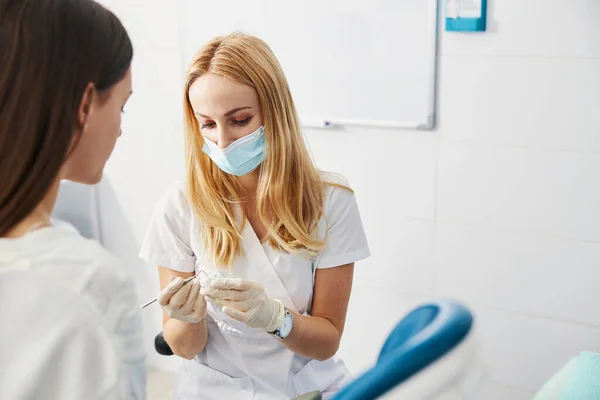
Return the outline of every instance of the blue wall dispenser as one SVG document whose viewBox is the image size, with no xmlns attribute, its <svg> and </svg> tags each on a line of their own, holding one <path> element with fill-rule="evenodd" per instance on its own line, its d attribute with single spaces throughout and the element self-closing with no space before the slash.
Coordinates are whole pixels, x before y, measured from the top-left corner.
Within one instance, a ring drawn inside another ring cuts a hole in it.
<svg viewBox="0 0 600 400">
<path fill-rule="evenodd" d="M 446 26 L 446 31 L 465 32 L 482 32 L 486 30 L 487 0 L 446 0 L 445 8 L 446 16 L 445 20 Z"/>
</svg>

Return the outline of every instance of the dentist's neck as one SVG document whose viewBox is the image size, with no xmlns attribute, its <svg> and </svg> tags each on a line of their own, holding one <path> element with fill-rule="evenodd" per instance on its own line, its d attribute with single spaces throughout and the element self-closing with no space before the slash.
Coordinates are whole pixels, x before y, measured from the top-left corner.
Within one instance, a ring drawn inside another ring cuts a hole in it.
<svg viewBox="0 0 600 400">
<path fill-rule="evenodd" d="M 259 179 L 259 168 L 258 168 L 246 175 L 238 177 L 238 181 L 242 187 L 246 195 L 251 197 L 255 197 L 257 190 L 258 183 Z"/>
</svg>

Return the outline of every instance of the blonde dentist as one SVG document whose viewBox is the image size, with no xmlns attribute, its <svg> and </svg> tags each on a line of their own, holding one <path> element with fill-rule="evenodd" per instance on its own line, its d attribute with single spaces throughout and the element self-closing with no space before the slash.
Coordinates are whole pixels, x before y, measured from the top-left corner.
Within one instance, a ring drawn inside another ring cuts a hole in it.
<svg viewBox="0 0 600 400">
<path fill-rule="evenodd" d="M 140 255 L 158 266 L 161 285 L 160 302 L 165 311 L 163 320 L 164 336 L 176 354 L 185 358 L 176 392 L 177 399 L 284 399 L 318 389 L 329 397 L 351 378 L 346 366 L 336 355 L 343 331 L 352 283 L 354 263 L 370 255 L 354 193 L 343 178 L 317 170 L 305 146 L 292 97 L 283 72 L 271 49 L 258 38 L 241 33 L 213 39 L 197 53 L 190 66 L 185 89 L 187 178 L 171 187 L 156 207 Z M 228 278 L 218 279 L 202 289 L 198 282 L 182 286 L 182 280 L 199 271 L 222 271 Z"/>
</svg>

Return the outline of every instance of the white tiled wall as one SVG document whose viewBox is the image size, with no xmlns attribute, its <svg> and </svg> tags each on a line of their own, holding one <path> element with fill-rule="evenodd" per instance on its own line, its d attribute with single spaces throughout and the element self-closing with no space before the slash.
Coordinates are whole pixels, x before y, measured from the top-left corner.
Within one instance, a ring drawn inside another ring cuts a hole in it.
<svg viewBox="0 0 600 400">
<path fill-rule="evenodd" d="M 559 0 L 488 0 L 488 32 L 483 35 L 475 34 L 471 35 L 444 33 L 444 47 L 440 49 L 443 55 L 473 54 L 483 56 L 500 56 L 518 58 L 547 58 L 554 57 L 591 58 L 600 56 L 600 44 L 596 39 L 598 32 L 596 17 L 600 11 L 600 3 L 594 0 L 574 0 L 567 2 Z"/>
<path fill-rule="evenodd" d="M 600 185 L 595 185 L 600 179 L 600 160 L 596 155 L 558 150 L 554 151 L 489 144 L 476 144 L 461 142 L 441 142 L 438 163 L 437 205 L 439 222 L 468 223 L 499 228 L 510 228 L 521 231 L 591 241 L 600 241 L 600 213 L 596 211 L 600 195 Z M 548 118 L 561 118 L 550 114 Z M 568 133 L 577 134 L 576 130 Z"/>
<path fill-rule="evenodd" d="M 595 298 L 598 292 L 596 278 L 600 256 L 600 248 L 597 244 L 498 229 L 446 224 L 439 224 L 437 234 L 436 284 L 438 293 L 453 297 L 460 297 L 483 305 L 584 324 L 600 326 L 600 312 L 594 312 Z"/>
<path fill-rule="evenodd" d="M 600 299 L 595 289 L 600 281 L 600 70 L 600 2 L 596 0 L 489 0 L 489 31 L 481 34 L 441 33 L 440 53 L 438 130 L 429 132 L 352 129 L 341 131 L 307 131 L 308 141 L 320 167 L 345 174 L 355 188 L 374 256 L 358 264 L 345 335 L 340 352 L 355 373 L 372 364 L 387 332 L 413 305 L 442 296 L 465 300 L 475 310 L 483 344 L 482 355 L 489 366 L 491 379 L 485 400 L 526 400 L 562 365 L 583 350 L 600 351 Z M 127 13 L 136 45 L 135 95 L 125 120 L 124 133 L 106 173 L 127 221 L 138 246 L 155 202 L 183 165 L 180 121 L 182 58 L 177 44 L 177 25 L 169 7 L 153 7 L 151 2 L 132 0 L 118 3 L 120 8 L 138 9 L 140 13 Z M 136 26 L 142 17 L 158 21 L 155 26 Z M 155 357 L 152 362 L 163 365 L 166 359 Z M 160 51 L 154 50 L 152 41 L 159 43 Z"/>
<path fill-rule="evenodd" d="M 541 385 L 573 357 L 578 355 L 582 350 L 593 350 L 598 351 L 598 341 L 600 337 L 600 328 L 549 319 L 533 315 L 508 312 L 492 308 L 476 307 L 481 337 L 484 339 L 482 354 L 490 369 L 490 376 L 492 381 L 515 388 L 533 391 L 539 389 Z"/>
<path fill-rule="evenodd" d="M 530 148 L 587 152 L 597 152 L 600 148 L 600 118 L 594 116 L 597 112 L 597 106 L 600 101 L 600 58 L 565 58 L 557 57 L 485 55 L 471 52 L 466 55 L 449 54 L 441 56 L 440 91 L 441 128 L 439 135 L 441 140 L 516 146 Z M 504 33 L 485 33 L 481 40 Z M 573 0 L 570 4 L 580 4 L 583 0 Z M 442 49 L 450 41 L 444 39 Z M 568 31 L 561 31 L 567 37 Z M 452 37 L 456 42 L 461 38 Z"/>
<path fill-rule="evenodd" d="M 596 288 L 600 278 L 600 97 L 600 25 L 595 22 L 600 12 L 600 3 L 592 0 L 502 0 L 489 0 L 490 30 L 483 34 L 441 33 L 439 84 L 439 125 L 433 135 L 426 133 L 372 131 L 358 133 L 369 140 L 345 156 L 351 159 L 365 154 L 368 162 L 351 165 L 352 161 L 328 160 L 332 147 L 339 146 L 340 138 L 313 132 L 308 137 L 319 162 L 341 165 L 357 189 L 374 256 L 357 266 L 355 289 L 344 346 L 340 351 L 357 371 L 365 367 L 368 358 L 355 350 L 381 321 L 384 328 L 392 327 L 390 313 L 400 315 L 412 305 L 437 297 L 450 297 L 466 301 L 475 310 L 483 346 L 482 356 L 490 369 L 486 400 L 527 400 L 561 366 L 584 350 L 600 351 L 600 299 Z M 359 348 L 375 352 L 375 344 Z M 396 167 L 390 168 L 385 160 L 394 160 Z M 352 145 L 344 142 L 344 152 Z"/>
</svg>

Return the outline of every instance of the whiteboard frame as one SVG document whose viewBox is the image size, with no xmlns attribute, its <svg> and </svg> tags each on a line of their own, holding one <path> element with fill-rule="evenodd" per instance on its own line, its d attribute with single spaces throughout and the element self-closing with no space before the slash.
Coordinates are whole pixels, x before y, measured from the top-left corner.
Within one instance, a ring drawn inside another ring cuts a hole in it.
<svg viewBox="0 0 600 400">
<path fill-rule="evenodd" d="M 433 39 L 429 44 L 430 57 L 429 64 L 429 82 L 428 86 L 429 96 L 429 108 L 428 112 L 421 121 L 405 121 L 366 119 L 326 119 L 322 120 L 304 119 L 300 115 L 300 122 L 303 128 L 318 129 L 335 129 L 343 127 L 354 127 L 392 129 L 423 130 L 426 131 L 434 130 L 436 126 L 437 100 L 438 54 L 439 30 L 439 17 L 440 13 L 439 0 L 429 0 L 429 30 L 430 34 Z M 181 55 L 183 65 L 188 66 L 185 57 L 183 35 L 181 23 L 178 23 L 178 32 Z M 181 8 L 177 0 L 177 11 L 178 21 L 180 18 Z"/>
<path fill-rule="evenodd" d="M 328 119 L 321 121 L 305 121 L 300 118 L 302 126 L 306 128 L 317 129 L 335 129 L 343 126 L 354 127 L 393 129 L 434 130 L 436 126 L 437 96 L 438 60 L 439 24 L 439 0 L 429 0 L 429 27 L 431 36 L 433 39 L 430 44 L 429 77 L 429 108 L 428 113 L 422 121 L 390 121 L 371 119 Z"/>
</svg>

